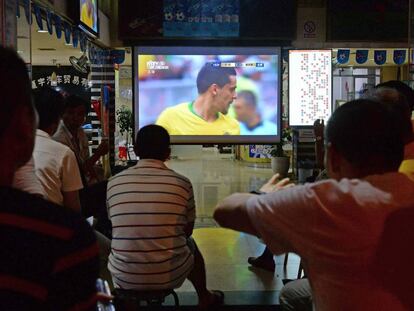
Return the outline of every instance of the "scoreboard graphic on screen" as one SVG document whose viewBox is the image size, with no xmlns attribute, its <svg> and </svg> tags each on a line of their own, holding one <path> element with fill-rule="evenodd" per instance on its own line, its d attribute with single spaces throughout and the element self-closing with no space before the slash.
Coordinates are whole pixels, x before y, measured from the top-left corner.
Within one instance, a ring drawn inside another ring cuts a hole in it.
<svg viewBox="0 0 414 311">
<path fill-rule="evenodd" d="M 332 92 L 332 50 L 291 50 L 289 53 L 289 126 L 312 126 L 316 119 L 325 119 L 325 124 L 332 112 L 331 96 Z"/>
</svg>

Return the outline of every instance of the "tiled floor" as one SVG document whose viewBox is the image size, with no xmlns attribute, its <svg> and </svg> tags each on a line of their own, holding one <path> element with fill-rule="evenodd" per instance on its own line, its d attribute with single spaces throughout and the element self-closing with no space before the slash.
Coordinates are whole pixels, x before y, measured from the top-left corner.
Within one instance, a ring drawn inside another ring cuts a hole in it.
<svg viewBox="0 0 414 311">
<path fill-rule="evenodd" d="M 272 174 L 270 167 L 264 168 L 255 167 L 245 162 L 233 160 L 232 156 L 219 154 L 214 148 L 205 148 L 201 157 L 195 158 L 176 159 L 169 161 L 167 165 L 190 179 L 193 184 L 197 207 L 197 215 L 196 228 L 193 235 L 205 259 L 207 275 L 207 283 L 209 288 L 222 290 L 226 293 L 225 303 L 229 305 L 268 305 L 277 304 L 279 292 L 282 287 L 282 278 L 296 278 L 299 262 L 299 257 L 291 253 L 285 270 L 283 265 L 284 255 L 276 257 L 276 270 L 275 274 L 262 270 L 249 267 L 246 259 L 250 256 L 255 256 L 261 253 L 264 246 L 256 237 L 218 227 L 212 218 L 212 213 L 217 202 L 233 192 L 247 192 L 254 189 L 258 189 Z M 187 280 L 177 292 L 189 304 L 196 304 L 196 297 L 191 284 Z"/>
</svg>

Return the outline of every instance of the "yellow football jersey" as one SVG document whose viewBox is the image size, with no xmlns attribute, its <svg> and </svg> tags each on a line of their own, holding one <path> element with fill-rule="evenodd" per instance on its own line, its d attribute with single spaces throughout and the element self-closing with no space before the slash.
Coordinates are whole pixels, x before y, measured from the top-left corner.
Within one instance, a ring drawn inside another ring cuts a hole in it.
<svg viewBox="0 0 414 311">
<path fill-rule="evenodd" d="M 213 122 L 207 122 L 193 112 L 191 108 L 192 103 L 187 102 L 171 107 L 167 108 L 161 113 L 156 122 L 156 124 L 164 127 L 168 131 L 170 135 L 240 135 L 240 127 L 238 121 L 231 117 L 218 112 L 218 118 Z"/>
</svg>

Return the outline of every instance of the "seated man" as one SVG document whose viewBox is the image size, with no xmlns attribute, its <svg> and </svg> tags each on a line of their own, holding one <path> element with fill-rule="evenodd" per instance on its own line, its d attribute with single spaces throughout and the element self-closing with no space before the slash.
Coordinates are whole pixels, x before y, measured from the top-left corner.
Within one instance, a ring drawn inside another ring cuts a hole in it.
<svg viewBox="0 0 414 311">
<path fill-rule="evenodd" d="M 182 103 L 172 107 L 166 108 L 157 119 L 156 124 L 164 127 L 170 135 L 240 135 L 240 130 L 239 123 L 233 118 L 227 115 L 230 106 L 236 97 L 236 72 L 234 68 L 224 67 L 214 67 L 207 62 L 200 70 L 197 77 L 197 82 L 198 97 L 193 101 Z"/>
<path fill-rule="evenodd" d="M 95 310 L 96 294 L 96 280 L 98 276 L 98 249 L 94 235 L 89 225 L 77 214 L 70 210 L 60 207 L 37 196 L 11 188 L 14 172 L 31 158 L 35 138 L 36 122 L 36 113 L 31 103 L 31 86 L 25 63 L 14 51 L 0 47 L 0 90 L 2 95 L 0 99 L 0 149 L 2 153 L 0 164 L 0 226 L 2 249 L 0 259 L 0 310 Z"/>
<path fill-rule="evenodd" d="M 380 84 L 375 88 L 364 94 L 364 98 L 381 102 L 398 114 L 401 119 L 401 125 L 403 132 L 403 141 L 405 145 L 404 159 L 402 163 L 406 162 L 411 157 L 407 153 L 407 148 L 413 144 L 413 134 L 411 124 L 411 113 L 412 105 L 408 102 L 407 97 L 396 88 L 391 88 L 382 84 Z M 310 285 L 308 279 L 304 278 L 290 282 L 282 290 L 280 296 L 280 301 L 283 310 L 312 310 L 312 294 Z M 401 164 L 399 168 L 399 172 L 406 174 L 408 177 L 413 178 L 413 168 L 409 166 L 408 167 Z M 401 84 L 409 88 L 409 87 L 399 81 L 395 81 L 389 85 L 399 85 Z"/>
<path fill-rule="evenodd" d="M 34 90 L 34 103 L 38 113 L 39 119 L 39 127 L 36 132 L 36 141 L 33 153 L 35 168 L 35 172 L 41 184 L 47 200 L 57 204 L 74 210 L 80 212 L 79 190 L 83 188 L 78 165 L 74 154 L 69 147 L 50 138 L 55 132 L 59 124 L 63 111 L 63 98 L 61 94 L 50 88 L 42 88 Z"/>
<path fill-rule="evenodd" d="M 135 150 L 140 159 L 137 165 L 125 170 L 109 180 L 107 193 L 108 203 L 108 214 L 112 222 L 113 229 L 112 250 L 109 259 L 108 267 L 111 272 L 115 287 L 124 289 L 149 290 L 170 289 L 180 287 L 187 277 L 192 283 L 198 294 L 200 309 L 223 303 L 223 292 L 207 290 L 204 260 L 195 243 L 191 237 L 195 218 L 195 207 L 193 191 L 191 183 L 187 178 L 166 167 L 164 163 L 170 156 L 170 137 L 165 129 L 156 125 L 149 125 L 141 128 L 136 137 Z"/>
<path fill-rule="evenodd" d="M 260 196 L 249 194 L 234 194 L 218 204 L 214 217 L 222 226 L 260 236 L 274 254 L 289 252 L 295 252 L 301 257 L 313 291 L 313 300 L 317 310 L 405 310 L 400 301 L 377 282 L 367 268 L 371 263 L 380 240 L 385 220 L 391 212 L 414 205 L 414 184 L 406 175 L 397 172 L 403 157 L 404 147 L 401 118 L 382 103 L 365 100 L 356 100 L 347 103 L 335 110 L 326 127 L 326 168 L 331 179 L 292 187 Z"/>
<path fill-rule="evenodd" d="M 53 139 L 69 147 L 74 153 L 77 159 L 85 188 L 88 185 L 104 180 L 103 173 L 101 168 L 94 166 L 100 157 L 108 152 L 108 145 L 106 141 L 104 141 L 100 144 L 92 155 L 90 156 L 88 140 L 86 134 L 81 126 L 84 124 L 89 105 L 89 103 L 80 97 L 75 95 L 69 95 L 65 100 L 64 110 L 62 118 L 57 130 L 53 135 Z"/>
</svg>

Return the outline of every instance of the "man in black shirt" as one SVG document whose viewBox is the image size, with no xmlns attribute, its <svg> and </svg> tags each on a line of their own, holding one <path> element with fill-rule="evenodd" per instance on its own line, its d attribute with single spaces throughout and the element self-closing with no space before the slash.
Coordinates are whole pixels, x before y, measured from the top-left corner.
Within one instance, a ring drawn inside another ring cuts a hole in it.
<svg viewBox="0 0 414 311">
<path fill-rule="evenodd" d="M 0 149 L 2 154 L 0 164 L 0 233 L 1 239 L 0 262 L 0 310 L 95 310 L 96 294 L 95 283 L 98 276 L 98 249 L 94 235 L 89 225 L 74 212 L 53 204 L 33 195 L 11 188 L 14 172 L 29 160 L 32 154 L 37 123 L 37 116 L 31 101 L 31 87 L 25 64 L 14 51 L 0 46 Z"/>
</svg>

